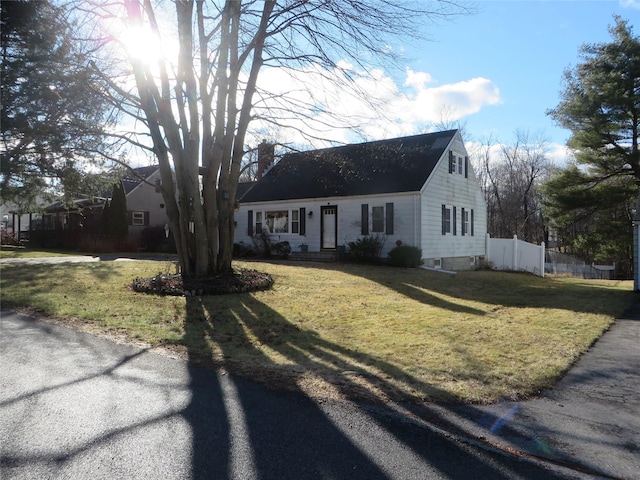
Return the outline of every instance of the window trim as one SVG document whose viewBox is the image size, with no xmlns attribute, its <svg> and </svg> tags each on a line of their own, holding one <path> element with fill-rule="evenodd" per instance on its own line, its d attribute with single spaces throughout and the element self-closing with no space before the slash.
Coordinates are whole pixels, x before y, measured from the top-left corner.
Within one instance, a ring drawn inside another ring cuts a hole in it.
<svg viewBox="0 0 640 480">
<path fill-rule="evenodd" d="M 457 236 L 457 208 L 454 206 L 442 204 L 442 212 L 441 219 L 442 235 L 448 235 Z"/>
<path fill-rule="evenodd" d="M 383 204 L 377 204 L 371 207 L 371 213 L 369 208 L 369 204 L 361 204 L 361 235 L 365 236 L 371 233 L 390 235 L 394 234 L 394 202 L 388 202 Z M 376 220 L 382 222 L 381 229 L 377 229 L 381 225 L 376 223 L 376 229 L 374 229 L 373 209 L 382 209 L 382 216 Z"/>
<path fill-rule="evenodd" d="M 134 226 L 145 226 L 145 212 L 143 211 L 133 211 L 131 212 L 132 214 L 131 219 L 132 221 L 131 225 Z"/>
<path fill-rule="evenodd" d="M 265 230 L 266 234 L 271 235 L 306 235 L 306 207 L 290 208 L 251 210 L 248 211 L 248 220 L 250 224 L 248 228 L 248 232 L 250 236 L 259 235 Z M 267 215 L 275 212 L 287 212 L 287 231 L 273 232 L 268 230 Z M 297 214 L 297 220 L 293 219 Z"/>
<path fill-rule="evenodd" d="M 442 212 L 441 219 L 442 235 L 452 235 L 451 223 L 452 211 L 452 207 L 445 205 L 447 204 L 442 204 Z"/>
<path fill-rule="evenodd" d="M 371 233 L 385 233 L 385 209 L 384 205 L 375 205 L 371 207 Z M 377 218 L 375 213 L 373 212 L 377 212 Z"/>
<path fill-rule="evenodd" d="M 455 154 L 453 150 L 449 150 L 448 167 L 448 173 L 451 174 L 463 175 L 466 178 L 468 178 L 469 162 L 468 156 L 464 155 Z"/>
<path fill-rule="evenodd" d="M 461 223 L 462 235 L 465 236 L 469 236 L 470 234 L 470 218 L 469 209 L 465 209 L 464 206 L 461 210 Z"/>
<path fill-rule="evenodd" d="M 289 219 L 290 217 L 289 225 L 290 229 L 290 233 L 295 234 L 299 234 L 300 228 L 300 209 L 292 209 L 290 212 Z"/>
</svg>

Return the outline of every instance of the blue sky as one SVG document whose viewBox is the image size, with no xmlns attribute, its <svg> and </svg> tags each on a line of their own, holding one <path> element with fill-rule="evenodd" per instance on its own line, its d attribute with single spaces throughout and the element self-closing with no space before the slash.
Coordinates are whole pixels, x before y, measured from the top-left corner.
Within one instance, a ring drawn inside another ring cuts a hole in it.
<svg viewBox="0 0 640 480">
<path fill-rule="evenodd" d="M 579 63 L 579 51 L 582 44 L 610 42 L 609 26 L 614 24 L 615 13 L 629 21 L 635 35 L 640 34 L 640 0 L 578 1 L 539 0 L 533 1 L 477 1 L 475 13 L 424 27 L 423 32 L 430 39 L 390 46 L 400 50 L 404 58 L 404 68 L 395 71 L 379 68 L 360 73 L 353 65 L 347 65 L 359 78 L 359 87 L 378 103 L 377 110 L 361 98 L 322 80 L 331 74 L 325 71 L 320 75 L 310 69 L 297 87 L 292 79 L 284 79 L 284 69 L 262 70 L 260 82 L 274 93 L 300 92 L 300 105 L 304 103 L 311 84 L 315 96 L 325 95 L 314 100 L 327 106 L 334 117 L 330 119 L 313 112 L 317 124 L 308 128 L 320 136 L 344 143 L 387 138 L 433 131 L 443 122 L 464 125 L 467 143 L 484 142 L 491 136 L 495 143 L 514 143 L 517 130 L 528 132 L 530 139 L 543 139 L 549 142 L 548 157 L 553 163 L 562 164 L 569 158 L 565 146 L 571 132 L 557 127 L 545 111 L 558 105 L 564 70 Z M 293 130 L 280 129 L 271 133 L 274 140 L 312 147 L 326 146 L 327 142 L 309 142 Z M 355 135 L 353 130 L 338 128 L 335 117 L 360 125 L 360 135 Z"/>
<path fill-rule="evenodd" d="M 371 65 L 366 71 L 344 59 L 341 68 L 349 70 L 363 96 L 344 88 L 342 71 L 329 72 L 316 65 L 309 65 L 308 70 L 294 72 L 281 68 L 263 67 L 258 82 L 260 87 L 274 96 L 264 98 L 257 109 L 279 107 L 279 99 L 286 97 L 290 118 L 279 118 L 280 127 L 259 120 L 253 123 L 254 133 L 247 140 L 247 145 L 253 145 L 264 139 L 305 148 L 321 148 L 334 142 L 345 143 L 390 138 L 433 131 L 442 123 L 464 125 L 467 145 L 492 139 L 496 143 L 514 143 L 516 130 L 528 132 L 531 139 L 546 139 L 549 143 L 548 158 L 555 163 L 564 163 L 568 157 L 565 145 L 571 133 L 557 126 L 545 112 L 558 104 L 564 70 L 579 63 L 579 51 L 582 44 L 610 42 L 609 26 L 614 24 L 615 13 L 629 21 L 635 35 L 640 35 L 640 0 L 532 0 L 528 1 L 510 0 L 494 1 L 478 0 L 472 4 L 477 10 L 472 14 L 417 27 L 429 40 L 390 42 L 390 47 L 405 57 L 399 69 L 394 70 L 378 65 Z M 154 41 L 155 50 L 161 44 Z"/>
<path fill-rule="evenodd" d="M 479 97 L 480 111 L 459 118 L 470 136 L 475 140 L 481 140 L 491 134 L 503 143 L 512 140 L 516 129 L 528 130 L 532 134 L 542 134 L 552 143 L 564 145 L 571 133 L 560 128 L 544 113 L 558 104 L 563 71 L 579 62 L 579 47 L 585 43 L 611 42 L 608 26 L 614 24 L 613 15 L 617 14 L 630 21 L 636 35 L 640 34 L 640 1 L 550 1 L 482 1 L 477 3 L 478 13 L 430 28 L 430 41 L 406 52 L 412 70 L 428 73 L 431 77 L 430 87 L 454 84 L 476 78 L 484 78 L 498 90 L 498 100 L 489 97 L 485 103 Z"/>
</svg>

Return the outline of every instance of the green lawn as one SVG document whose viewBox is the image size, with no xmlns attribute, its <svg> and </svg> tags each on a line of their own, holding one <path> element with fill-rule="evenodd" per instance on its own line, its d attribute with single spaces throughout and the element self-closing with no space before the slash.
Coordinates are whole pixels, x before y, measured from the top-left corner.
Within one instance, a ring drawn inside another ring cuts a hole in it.
<svg viewBox="0 0 640 480">
<path fill-rule="evenodd" d="M 311 395 L 333 395 L 361 399 L 489 402 L 504 398 L 524 398 L 552 385 L 635 298 L 631 281 L 592 281 L 564 278 L 540 278 L 525 274 L 478 271 L 451 276 L 422 270 L 335 264 L 291 264 L 238 262 L 235 266 L 253 268 L 270 273 L 276 281 L 272 291 L 196 298 L 150 296 L 128 290 L 132 278 L 153 276 L 160 271 L 173 273 L 173 264 L 166 262 L 138 261 L 36 266 L 2 266 L 0 283 L 2 303 L 30 307 L 82 328 L 156 346 L 184 355 L 195 363 L 219 365 L 237 373 L 278 386 L 303 390 Z"/>
<path fill-rule="evenodd" d="M 0 259 L 5 258 L 35 258 L 50 257 L 83 255 L 83 253 L 52 250 L 45 250 L 28 248 L 20 246 L 2 245 L 0 248 Z"/>
</svg>

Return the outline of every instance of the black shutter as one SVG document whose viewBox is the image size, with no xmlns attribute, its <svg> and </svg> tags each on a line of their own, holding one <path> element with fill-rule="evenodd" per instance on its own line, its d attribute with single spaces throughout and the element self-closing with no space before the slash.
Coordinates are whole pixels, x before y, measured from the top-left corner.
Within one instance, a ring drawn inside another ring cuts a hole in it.
<svg viewBox="0 0 640 480">
<path fill-rule="evenodd" d="M 446 235 L 446 213 L 447 215 L 446 209 L 446 205 L 443 204 L 442 207 L 442 235 Z"/>
<path fill-rule="evenodd" d="M 126 212 L 127 224 L 129 225 L 133 225 L 133 213 L 132 211 L 128 211 Z"/>
<path fill-rule="evenodd" d="M 253 227 L 254 229 L 253 220 L 253 210 L 248 210 L 248 228 L 247 232 L 249 236 L 253 236 Z"/>
<path fill-rule="evenodd" d="M 145 212 L 144 213 L 144 225 L 147 226 L 149 225 L 149 212 L 147 211 Z"/>
<path fill-rule="evenodd" d="M 302 235 L 306 235 L 306 208 L 303 207 L 299 209 L 299 234 Z"/>
<path fill-rule="evenodd" d="M 465 156 L 465 162 L 464 166 L 465 170 L 465 178 L 469 178 L 468 177 L 469 159 L 468 156 Z"/>
<path fill-rule="evenodd" d="M 456 235 L 457 233 L 457 223 L 456 208 L 454 205 L 453 209 L 452 228 L 453 235 Z"/>
<path fill-rule="evenodd" d="M 394 204 L 392 203 L 386 203 L 386 226 L 385 224 L 386 232 L 384 232 L 388 235 L 390 235 L 394 233 Z"/>
<path fill-rule="evenodd" d="M 470 214 L 470 224 L 471 236 L 474 236 L 474 211 L 475 210 L 471 209 Z"/>
<path fill-rule="evenodd" d="M 368 204 L 362 204 L 361 207 L 361 234 L 364 235 L 368 235 L 369 233 L 368 216 Z"/>
<path fill-rule="evenodd" d="M 449 154 L 449 168 L 448 173 L 450 174 L 454 172 L 454 158 L 453 153 L 450 149 Z"/>
</svg>

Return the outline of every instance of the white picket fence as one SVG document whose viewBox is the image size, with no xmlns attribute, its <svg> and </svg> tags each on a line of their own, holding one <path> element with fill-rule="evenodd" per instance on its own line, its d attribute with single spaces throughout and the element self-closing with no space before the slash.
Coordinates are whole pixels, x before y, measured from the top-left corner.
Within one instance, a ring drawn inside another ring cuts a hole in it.
<svg viewBox="0 0 640 480">
<path fill-rule="evenodd" d="M 498 239 L 492 238 L 487 233 L 486 240 L 486 261 L 490 262 L 492 268 L 497 270 L 520 271 L 526 271 L 544 277 L 545 269 L 545 244 L 537 245 L 527 242 L 518 239 L 516 234 L 512 239 Z"/>
</svg>

